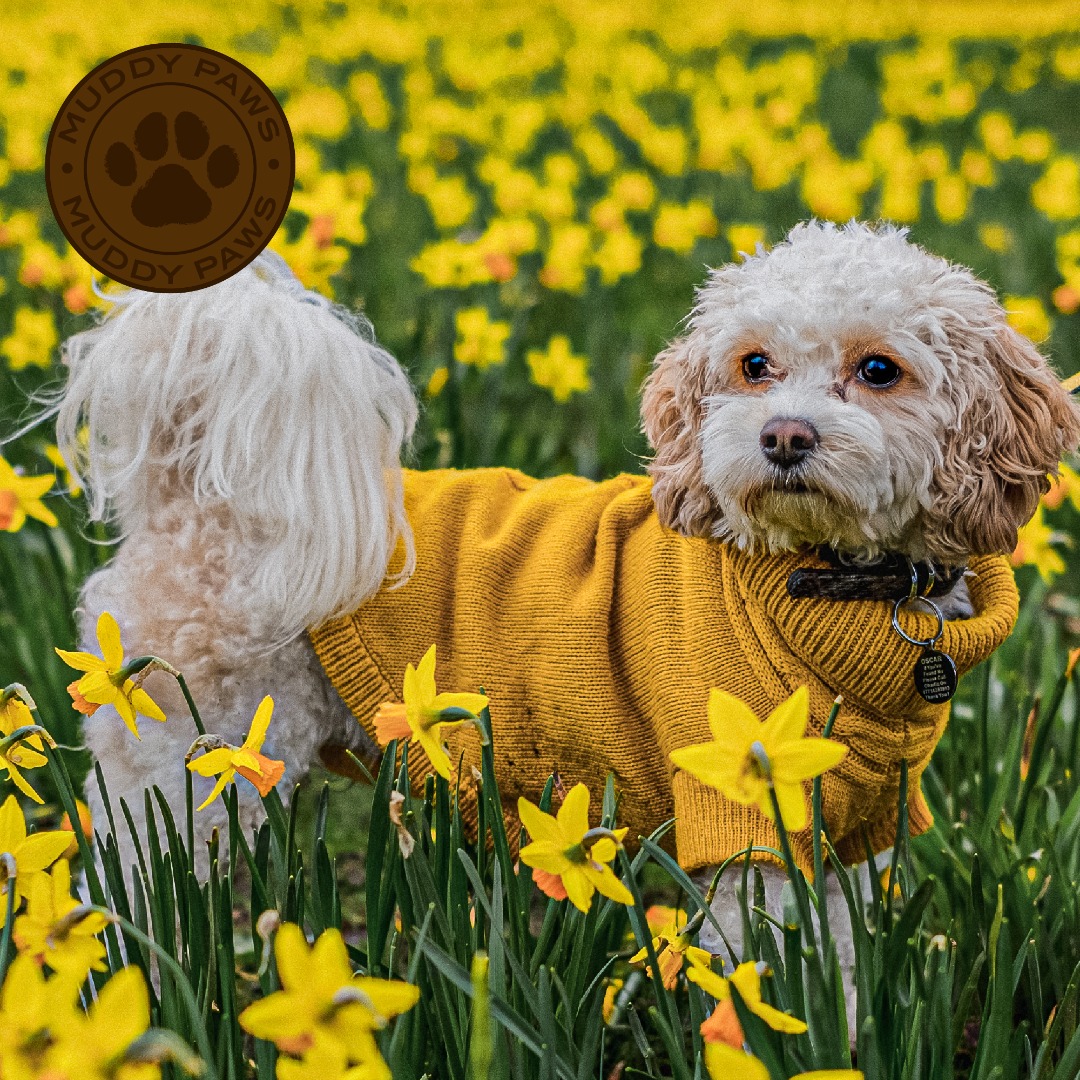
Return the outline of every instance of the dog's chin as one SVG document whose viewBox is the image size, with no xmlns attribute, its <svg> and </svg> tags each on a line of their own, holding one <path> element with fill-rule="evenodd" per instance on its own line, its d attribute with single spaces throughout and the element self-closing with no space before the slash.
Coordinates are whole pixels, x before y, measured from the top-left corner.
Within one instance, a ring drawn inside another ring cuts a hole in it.
<svg viewBox="0 0 1080 1080">
<path fill-rule="evenodd" d="M 873 558 L 886 549 L 880 538 L 872 536 L 866 526 L 867 510 L 850 505 L 803 477 L 791 476 L 775 480 L 748 493 L 738 500 L 740 525 L 733 530 L 743 546 L 761 547 L 768 551 L 786 551 L 826 545 L 860 558 Z"/>
</svg>

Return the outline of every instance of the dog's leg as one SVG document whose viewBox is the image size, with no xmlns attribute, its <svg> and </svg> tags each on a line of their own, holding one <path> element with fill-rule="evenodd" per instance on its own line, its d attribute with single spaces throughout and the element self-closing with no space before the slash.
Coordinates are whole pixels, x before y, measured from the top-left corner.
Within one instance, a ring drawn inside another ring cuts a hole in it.
<svg viewBox="0 0 1080 1080">
<path fill-rule="evenodd" d="M 268 694 L 274 701 L 274 711 L 262 753 L 285 762 L 285 773 L 277 788 L 284 800 L 327 740 L 358 748 L 363 733 L 325 677 L 306 635 L 268 653 L 253 653 L 247 631 L 217 601 L 220 583 L 209 564 L 192 559 L 192 550 L 208 538 L 212 525 L 204 520 L 149 543 L 129 542 L 109 565 L 93 575 L 84 588 L 80 648 L 96 654 L 95 629 L 99 613 L 109 610 L 119 622 L 126 657 L 158 655 L 183 673 L 207 731 L 234 745 L 241 745 L 260 701 Z M 143 687 L 167 714 L 165 724 L 140 716 L 138 741 L 111 706 L 102 706 L 84 722 L 85 741 L 100 766 L 113 813 L 122 864 L 128 874 L 138 855 L 120 804 L 126 801 L 145 853 L 146 837 L 145 791 L 158 786 L 183 836 L 186 791 L 185 756 L 198 734 L 178 684 L 165 672 L 152 672 Z M 215 828 L 223 833 L 228 815 L 222 798 L 195 814 L 197 866 L 206 871 L 206 843 Z M 249 835 L 263 817 L 261 801 L 252 785 L 237 776 L 239 823 Z M 95 829 L 104 837 L 108 825 L 104 796 L 92 772 L 86 789 Z M 196 807 L 207 797 L 214 781 L 195 775 L 193 785 Z M 155 800 L 152 811 L 160 824 L 160 809 Z"/>
<path fill-rule="evenodd" d="M 710 921 L 706 920 L 699 935 L 699 945 L 714 955 L 722 958 L 725 974 L 730 974 L 734 966 L 749 954 L 743 939 L 743 926 L 738 894 L 742 880 L 740 867 L 732 866 L 721 878 L 711 908 L 730 947 L 730 952 Z M 830 932 L 836 948 L 844 993 L 849 1039 L 853 1047 L 856 1039 L 857 1001 L 855 977 L 855 949 L 850 910 L 839 882 L 832 870 L 826 870 L 825 892 Z M 772 863 L 756 863 L 755 867 L 761 873 L 765 892 L 765 910 L 779 922 L 783 922 L 782 890 L 788 879 L 786 871 Z M 852 870 L 859 875 L 863 898 L 870 897 L 870 864 L 863 863 Z M 709 887 L 714 870 L 694 874 L 695 882 L 703 892 Z M 891 852 L 886 850 L 875 858 L 879 866 L 888 866 Z M 816 910 L 813 914 L 815 935 L 821 935 Z M 779 932 L 774 930 L 778 948 L 783 948 Z M 748 887 L 753 888 L 752 876 Z"/>
</svg>

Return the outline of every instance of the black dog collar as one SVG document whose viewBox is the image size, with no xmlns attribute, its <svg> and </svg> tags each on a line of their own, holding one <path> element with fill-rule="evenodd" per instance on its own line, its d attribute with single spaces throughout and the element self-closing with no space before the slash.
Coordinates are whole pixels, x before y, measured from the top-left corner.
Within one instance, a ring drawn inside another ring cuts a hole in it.
<svg viewBox="0 0 1080 1080">
<path fill-rule="evenodd" d="M 965 566 L 947 568 L 924 561 L 913 564 L 918 583 L 912 581 L 912 564 L 903 555 L 889 554 L 871 565 L 850 565 L 839 553 L 828 547 L 817 548 L 817 557 L 830 564 L 829 568 L 801 568 L 788 575 L 787 592 L 793 598 L 811 598 L 837 600 L 897 600 L 911 596 L 914 584 L 917 595 L 931 597 L 944 595 L 952 589 L 966 570 Z"/>
</svg>

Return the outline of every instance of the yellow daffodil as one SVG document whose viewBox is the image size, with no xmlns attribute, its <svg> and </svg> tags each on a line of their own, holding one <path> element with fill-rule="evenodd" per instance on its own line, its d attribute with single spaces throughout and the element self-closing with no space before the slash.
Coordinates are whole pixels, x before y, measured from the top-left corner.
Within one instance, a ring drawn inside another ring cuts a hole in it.
<svg viewBox="0 0 1080 1080">
<path fill-rule="evenodd" d="M 1054 544 L 1062 541 L 1065 537 L 1051 528 L 1046 521 L 1042 505 L 1040 505 L 1031 519 L 1018 530 L 1018 537 L 1016 546 L 1010 557 L 1011 564 L 1015 567 L 1034 565 L 1044 583 L 1049 583 L 1055 575 L 1064 572 L 1066 568 L 1065 563 Z"/>
<path fill-rule="evenodd" d="M 382 1060 L 372 1032 L 386 1026 L 388 1019 L 412 1008 L 419 998 L 419 987 L 403 982 L 354 975 L 342 937 L 337 929 L 326 930 L 310 947 L 300 927 L 286 922 L 277 932 L 274 949 L 282 989 L 248 1006 L 238 1019 L 243 1029 L 257 1038 L 272 1042 L 283 1052 L 299 1055 L 315 1050 L 318 1055 L 344 1057 L 358 1065 L 378 1065 Z M 298 1076 L 315 1075 L 310 1072 L 294 1074 Z M 379 1077 L 390 1073 L 374 1072 Z"/>
<path fill-rule="evenodd" d="M 454 358 L 460 363 L 484 369 L 492 365 L 502 363 L 505 359 L 505 344 L 512 330 L 509 323 L 491 320 L 487 307 L 479 306 L 456 311 L 455 318 L 457 337 L 454 346 Z"/>
<path fill-rule="evenodd" d="M 624 979 L 613 978 L 608 980 L 602 1004 L 602 1017 L 605 1024 L 610 1024 L 614 1016 L 616 1000 L 620 991 L 624 985 Z"/>
<path fill-rule="evenodd" d="M 547 350 L 528 350 L 527 359 L 534 384 L 550 390 L 556 401 L 566 402 L 572 393 L 588 391 L 592 386 L 587 373 L 587 362 L 585 358 L 572 352 L 569 340 L 565 335 L 555 335 L 550 339 Z"/>
<path fill-rule="evenodd" d="M 661 978 L 666 989 L 673 990 L 677 983 L 677 977 L 685 962 L 710 964 L 712 954 L 691 944 L 693 934 L 684 933 L 687 920 L 684 913 L 672 908 L 662 908 L 668 916 L 651 942 L 658 958 Z M 631 963 L 644 962 L 647 956 L 647 949 L 643 948 L 630 958 Z M 649 918 L 652 908 L 645 914 L 652 929 L 654 920 Z"/>
<path fill-rule="evenodd" d="M 43 749 L 42 738 L 36 733 L 23 740 L 4 745 L 8 739 L 18 728 L 35 725 L 30 709 L 34 705 L 22 685 L 12 684 L 0 692 L 0 768 L 6 769 L 10 780 L 23 794 L 40 804 L 44 801 L 23 776 L 20 770 L 37 768 L 47 764 L 47 758 L 41 753 Z"/>
<path fill-rule="evenodd" d="M 704 1050 L 704 1059 L 710 1080 L 769 1080 L 770 1074 L 764 1064 L 758 1059 L 738 1048 L 734 1048 L 724 1043 L 707 1043 Z M 859 1070 L 831 1069 L 798 1073 L 791 1080 L 864 1080 L 864 1074 Z"/>
<path fill-rule="evenodd" d="M 40 1077 L 65 1075 L 48 1070 L 54 1067 L 53 1050 L 57 1029 L 74 1017 L 73 1005 L 78 987 L 70 978 L 54 977 L 47 979 L 39 964 L 30 955 L 18 955 L 12 962 L 0 990 L 0 1061 L 5 1079 L 9 1076 L 18 1080 L 36 1080 Z"/>
<path fill-rule="evenodd" d="M 718 789 L 724 796 L 744 805 L 757 805 L 770 820 L 774 819 L 770 789 L 774 789 L 785 828 L 798 832 L 808 824 L 803 782 L 835 766 L 847 752 L 846 746 L 828 739 L 803 737 L 810 717 L 808 691 L 803 685 L 762 723 L 743 701 L 715 687 L 710 693 L 707 716 L 714 741 L 678 749 L 670 754 L 674 764 L 707 785 Z"/>
<path fill-rule="evenodd" d="M 9 854 L 15 861 L 16 873 L 14 878 L 8 878 L 0 869 L 0 928 L 5 924 L 9 891 L 14 890 L 14 909 L 18 909 L 22 897 L 27 894 L 35 877 L 41 874 L 62 855 L 71 838 L 66 832 L 56 831 L 27 834 L 25 819 L 16 799 L 12 794 L 0 807 L 0 855 Z"/>
<path fill-rule="evenodd" d="M 51 527 L 58 526 L 58 518 L 42 503 L 41 498 L 54 484 L 55 476 L 38 476 L 30 477 L 21 475 L 0 455 L 0 531 L 15 532 L 20 530 L 29 516 Z"/>
<path fill-rule="evenodd" d="M 1050 488 L 1043 496 L 1041 502 L 1046 509 L 1055 510 L 1059 508 L 1066 499 L 1071 503 L 1074 509 L 1080 511 L 1080 474 L 1063 462 L 1059 464 L 1057 477 L 1050 477 Z"/>
<path fill-rule="evenodd" d="M 375 718 L 376 738 L 382 746 L 396 739 L 407 739 L 419 743 L 436 772 L 447 780 L 451 777 L 450 760 L 443 746 L 443 732 L 477 720 L 477 716 L 488 704 L 487 696 L 475 693 L 437 693 L 435 679 L 436 647 L 433 643 L 416 668 L 410 663 L 405 670 L 402 703 L 386 702 L 381 705 Z"/>
<path fill-rule="evenodd" d="M 704 1062 L 711 1080 L 730 1080 L 734 1078 L 741 1080 L 770 1080 L 769 1071 L 761 1061 L 740 1049 L 721 1042 L 706 1043 L 704 1050 Z"/>
<path fill-rule="evenodd" d="M 56 1043 L 49 1050 L 49 1062 L 53 1070 L 40 1075 L 63 1077 L 67 1080 L 159 1080 L 161 1072 L 158 1065 L 132 1055 L 133 1060 L 125 1060 L 125 1053 L 137 1039 L 148 1030 L 150 1022 L 149 998 L 144 976 L 138 967 L 126 967 L 111 977 L 86 1013 L 69 1005 L 67 1015 L 54 1025 L 57 1032 Z"/>
<path fill-rule="evenodd" d="M 595 890 L 617 902 L 629 905 L 633 903 L 633 896 L 608 865 L 613 861 L 627 830 L 590 829 L 588 819 L 590 792 L 584 783 L 578 783 L 567 795 L 555 816 L 544 812 L 524 798 L 518 800 L 519 816 L 532 841 L 520 851 L 521 862 L 533 869 L 533 879 L 542 892 L 556 900 L 568 898 L 582 912 L 588 912 Z"/>
<path fill-rule="evenodd" d="M 165 722 L 165 714 L 143 689 L 136 686 L 124 664 L 124 656 L 119 627 L 111 613 L 104 611 L 99 617 L 96 630 L 98 643 L 103 657 L 83 652 L 71 652 L 55 648 L 56 653 L 71 667 L 86 674 L 67 687 L 76 710 L 90 716 L 102 705 L 107 704 L 113 705 L 131 732 L 139 739 L 136 721 L 136 714 Z"/>
<path fill-rule="evenodd" d="M 801 1034 L 807 1030 L 807 1025 L 796 1017 L 781 1011 L 763 1001 L 761 994 L 761 976 L 768 973 L 768 968 L 762 963 L 747 962 L 740 964 L 729 978 L 725 978 L 712 971 L 709 962 L 702 963 L 692 958 L 688 978 L 717 1000 L 717 1006 L 701 1026 L 701 1034 L 707 1042 L 725 1043 L 737 1049 L 743 1045 L 743 1034 L 732 999 L 731 986 L 736 988 L 742 1001 L 750 1012 L 762 1019 L 774 1030 L 782 1033 Z"/>
<path fill-rule="evenodd" d="M 50 874 L 38 874 L 30 883 L 26 913 L 17 918 L 14 925 L 14 939 L 19 952 L 33 956 L 37 962 L 46 964 L 55 971 L 69 974 L 81 983 L 91 969 L 103 972 L 106 949 L 96 936 L 108 924 L 105 915 L 89 911 L 71 895 L 71 878 L 69 863 L 61 858 L 53 867 Z"/>
<path fill-rule="evenodd" d="M 237 772 L 254 785 L 263 797 L 282 779 L 285 768 L 284 762 L 268 758 L 260 753 L 272 715 L 274 704 L 271 696 L 265 696 L 258 706 L 247 736 L 242 746 L 236 747 L 229 744 L 216 745 L 201 756 L 187 762 L 187 769 L 206 777 L 218 775 L 218 779 L 212 791 L 197 809 L 202 810 L 217 798 Z M 221 742 L 211 735 L 210 740 Z"/>
<path fill-rule="evenodd" d="M 283 1056 L 278 1058 L 276 1070 L 276 1080 L 392 1080 L 392 1073 L 381 1056 L 376 1059 L 369 1059 L 361 1065 L 351 1065 L 349 1056 L 336 1041 L 317 1037 L 315 1043 L 299 1060 Z"/>
</svg>

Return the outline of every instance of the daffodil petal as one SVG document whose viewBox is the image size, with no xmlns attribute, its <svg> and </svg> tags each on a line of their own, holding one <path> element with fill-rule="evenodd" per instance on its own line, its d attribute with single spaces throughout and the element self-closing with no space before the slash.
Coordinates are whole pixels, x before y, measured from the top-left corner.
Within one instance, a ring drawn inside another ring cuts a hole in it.
<svg viewBox="0 0 1080 1080">
<path fill-rule="evenodd" d="M 774 779 L 781 781 L 799 781 L 813 778 L 838 764 L 848 752 L 848 746 L 830 739 L 808 738 L 777 747 L 770 756 Z"/>
<path fill-rule="evenodd" d="M 312 1021 L 302 1010 L 298 1010 L 295 994 L 279 991 L 270 994 L 248 1006 L 238 1018 L 242 1028 L 256 1038 L 270 1042 L 293 1039 L 308 1032 L 312 1026 Z"/>
<path fill-rule="evenodd" d="M 432 735 L 430 731 L 421 731 L 416 734 L 415 739 L 425 751 L 432 766 L 436 773 L 447 780 L 451 780 L 451 770 L 450 759 L 445 751 Z"/>
<path fill-rule="evenodd" d="M 214 800 L 220 796 L 227 784 L 235 774 L 232 769 L 227 769 L 219 778 L 211 792 L 207 797 L 196 809 L 200 811 L 210 805 Z"/>
<path fill-rule="evenodd" d="M 203 776 L 210 776 L 215 775 L 228 768 L 232 765 L 234 751 L 230 748 L 224 747 L 211 750 L 201 756 L 192 759 L 187 766 L 189 770 Z"/>
<path fill-rule="evenodd" d="M 385 1017 L 392 1017 L 408 1011 L 416 1004 L 420 996 L 420 991 L 417 986 L 400 980 L 388 980 L 365 977 L 353 978 L 351 985 L 365 993 L 378 1012 Z"/>
<path fill-rule="evenodd" d="M 436 647 L 433 643 L 419 663 L 416 674 L 416 685 L 420 703 L 427 704 L 432 702 L 436 694 L 435 685 Z"/>
<path fill-rule="evenodd" d="M 70 651 L 54 648 L 54 650 L 66 664 L 76 670 L 84 672 L 104 671 L 106 666 L 101 658 L 85 652 L 77 651 Z"/>
<path fill-rule="evenodd" d="M 119 627 L 115 618 L 109 611 L 103 611 L 98 618 L 96 630 L 98 643 L 101 649 L 104 660 L 109 669 L 115 671 L 120 669 L 123 665 L 124 656 Z"/>
<path fill-rule="evenodd" d="M 593 867 L 587 868 L 586 873 L 590 881 L 601 894 L 619 903 L 631 906 L 634 902 L 633 897 L 629 890 L 614 873 L 610 867 L 605 865 L 599 871 Z"/>
<path fill-rule="evenodd" d="M 761 740 L 770 753 L 777 747 L 802 739 L 805 734 L 809 718 L 809 696 L 807 687 L 803 684 L 788 698 L 773 710 L 764 723 Z"/>
<path fill-rule="evenodd" d="M 244 742 L 244 749 L 257 751 L 261 750 L 273 712 L 274 704 L 272 697 L 266 695 L 258 706 L 250 727 L 248 735 Z"/>
<path fill-rule="evenodd" d="M 140 687 L 132 689 L 130 697 L 133 706 L 137 713 L 157 721 L 166 722 L 166 716 L 162 710 L 146 691 Z"/>
<path fill-rule="evenodd" d="M 704 1059 L 709 1076 L 716 1077 L 726 1076 L 737 1077 L 741 1080 L 770 1080 L 770 1075 L 765 1065 L 758 1059 L 723 1042 L 707 1042 L 704 1047 Z"/>
<path fill-rule="evenodd" d="M 72 839 L 71 834 L 65 831 L 55 831 L 33 834 L 27 837 L 14 853 L 20 875 L 43 870 L 55 862 L 69 845 Z"/>
<path fill-rule="evenodd" d="M 763 1001 L 759 1001 L 754 1006 L 751 1011 L 763 1020 L 775 1031 L 792 1034 L 800 1034 L 807 1031 L 807 1024 L 796 1017 L 780 1011 Z"/>
<path fill-rule="evenodd" d="M 572 865 L 563 851 L 546 842 L 535 842 L 521 849 L 519 855 L 521 860 L 525 865 L 557 875 L 561 875 Z"/>
<path fill-rule="evenodd" d="M 594 885 L 579 867 L 571 867 L 561 875 L 564 887 L 571 903 L 584 913 L 588 912 L 595 889 Z"/>
<path fill-rule="evenodd" d="M 774 788 L 785 828 L 791 832 L 799 832 L 807 826 L 808 819 L 805 794 L 800 784 L 775 783 Z"/>
<path fill-rule="evenodd" d="M 533 841 L 542 840 L 558 844 L 563 840 L 561 831 L 555 818 L 551 815 L 544 812 L 523 797 L 519 797 L 518 804 L 519 819 Z"/>
<path fill-rule="evenodd" d="M 707 785 L 723 791 L 737 782 L 741 757 L 733 752 L 726 752 L 717 742 L 709 742 L 680 748 L 672 751 L 669 756 L 674 765 Z"/>
<path fill-rule="evenodd" d="M 17 767 L 11 763 L 7 762 L 8 775 L 12 783 L 25 795 L 38 804 L 43 804 L 44 800 L 33 788 L 23 776 Z"/>
<path fill-rule="evenodd" d="M 707 709 L 708 720 L 714 739 L 725 745 L 735 741 L 749 743 L 760 737 L 761 722 L 747 704 L 737 697 L 717 688 L 713 688 L 710 692 Z"/>
<path fill-rule="evenodd" d="M 9 795 L 0 807 L 0 852 L 14 853 L 26 839 L 26 828 L 24 816 L 14 795 Z"/>
<path fill-rule="evenodd" d="M 231 759 L 233 766 L 238 768 L 242 767 L 247 769 L 258 775 L 262 773 L 262 765 L 260 759 L 261 755 L 242 748 L 231 754 Z"/>
<path fill-rule="evenodd" d="M 303 989 L 309 979 L 311 950 L 302 930 L 296 923 L 282 923 L 274 938 L 274 953 L 280 979 L 283 986 L 288 990 Z"/>
<path fill-rule="evenodd" d="M 577 783 L 566 796 L 556 815 L 557 822 L 563 834 L 571 843 L 580 841 L 589 828 L 588 814 L 590 795 L 588 787 L 583 783 Z"/>
</svg>

